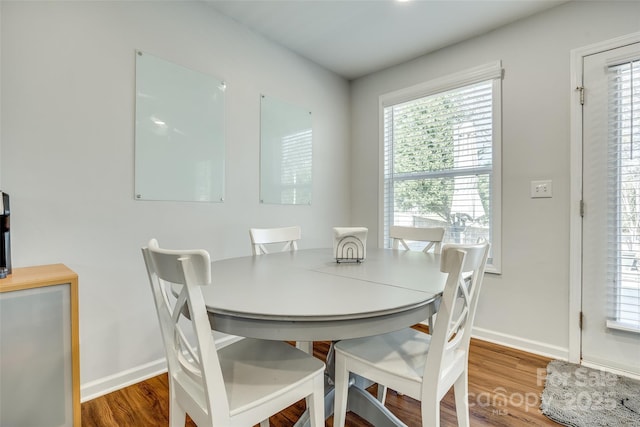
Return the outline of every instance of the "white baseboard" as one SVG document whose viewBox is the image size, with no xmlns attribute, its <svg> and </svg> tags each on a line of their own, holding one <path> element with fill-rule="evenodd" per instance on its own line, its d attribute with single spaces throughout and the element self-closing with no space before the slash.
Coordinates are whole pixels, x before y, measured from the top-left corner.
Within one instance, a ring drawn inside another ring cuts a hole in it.
<svg viewBox="0 0 640 427">
<path fill-rule="evenodd" d="M 81 402 L 85 402 L 123 388 L 146 380 L 153 377 L 167 372 L 167 367 L 165 357 L 143 365 L 86 383 L 81 385 Z M 241 337 L 219 333 L 215 333 L 215 338 L 216 346 L 219 348 L 241 339 Z"/>
<path fill-rule="evenodd" d="M 81 385 L 81 401 L 85 402 L 161 374 L 167 371 L 166 362 L 164 358 L 106 377 Z M 472 336 L 477 339 L 552 358 L 567 361 L 569 353 L 568 349 L 497 332 L 475 327 Z M 226 336 L 215 341 L 221 346 L 237 341 L 240 337 Z"/>
<path fill-rule="evenodd" d="M 640 375 L 634 372 L 631 372 L 626 370 L 618 369 L 591 362 L 582 361 L 581 365 L 587 367 L 595 369 L 612 373 L 616 375 L 623 376 L 633 379 L 637 381 L 640 380 Z"/>
<path fill-rule="evenodd" d="M 562 347 L 550 345 L 542 342 L 525 339 L 519 337 L 501 333 L 482 328 L 474 327 L 472 337 L 478 339 L 513 348 L 535 354 L 560 360 L 567 361 L 569 357 L 569 349 Z"/>
<path fill-rule="evenodd" d="M 161 374 L 167 371 L 166 359 L 164 358 L 112 375 L 87 383 L 81 385 L 81 402 L 85 402 L 131 385 L 145 380 Z"/>
</svg>

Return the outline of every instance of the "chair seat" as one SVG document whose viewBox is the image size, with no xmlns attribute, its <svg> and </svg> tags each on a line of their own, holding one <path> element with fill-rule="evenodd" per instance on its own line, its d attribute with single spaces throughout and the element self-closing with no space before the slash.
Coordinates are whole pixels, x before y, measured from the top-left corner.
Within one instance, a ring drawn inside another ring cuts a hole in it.
<svg viewBox="0 0 640 427">
<path fill-rule="evenodd" d="M 385 371 L 409 380 L 414 380 L 417 384 L 421 383 L 426 359 L 425 355 L 429 349 L 431 339 L 430 335 L 415 330 L 411 328 L 407 328 L 385 334 L 342 341 L 335 344 L 335 351 L 348 353 L 350 358 L 358 359 L 361 363 L 368 363 L 375 366 L 377 370 Z"/>
<path fill-rule="evenodd" d="M 415 399 L 420 399 L 420 388 L 422 383 L 426 361 L 425 354 L 429 352 L 432 336 L 411 328 L 406 328 L 401 330 L 374 336 L 346 340 L 336 343 L 335 348 L 336 353 L 347 354 L 352 364 L 354 359 L 362 365 L 371 365 L 374 369 L 362 375 L 375 382 L 379 381 L 392 388 L 398 380 L 403 383 L 396 386 L 403 389 L 403 393 Z M 464 369 L 465 355 L 462 351 L 454 355 L 454 360 L 443 366 L 443 370 L 439 373 L 441 378 L 457 375 Z M 407 389 L 407 382 L 413 383 L 413 390 Z"/>
<path fill-rule="evenodd" d="M 284 342 L 246 338 L 218 350 L 222 374 L 224 378 L 231 415 L 245 411 L 253 406 L 258 406 L 266 401 L 272 400 L 274 396 L 280 395 L 283 389 L 295 388 L 324 370 L 325 366 L 321 360 L 309 357 L 307 354 Z"/>
</svg>

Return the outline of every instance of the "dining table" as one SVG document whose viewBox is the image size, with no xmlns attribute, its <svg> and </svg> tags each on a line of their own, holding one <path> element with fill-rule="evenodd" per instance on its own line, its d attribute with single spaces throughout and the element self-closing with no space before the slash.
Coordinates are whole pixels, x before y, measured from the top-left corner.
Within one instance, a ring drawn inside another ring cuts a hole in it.
<svg viewBox="0 0 640 427">
<path fill-rule="evenodd" d="M 440 271 L 440 255 L 418 251 L 402 251 L 389 249 L 367 248 L 365 258 L 357 262 L 337 262 L 331 248 L 318 248 L 216 260 L 211 265 L 212 284 L 202 288 L 203 294 L 211 325 L 214 330 L 233 335 L 263 339 L 305 342 L 330 341 L 381 334 L 408 327 L 427 320 L 436 313 L 447 276 Z M 374 425 L 379 427 L 405 425 L 365 389 L 372 383 L 362 378 L 353 378 L 348 395 L 349 409 Z M 327 372 L 325 384 L 325 413 L 327 417 L 333 413 L 333 362 L 331 351 L 327 359 Z M 308 425 L 308 417 L 304 414 L 296 425 Z"/>
</svg>

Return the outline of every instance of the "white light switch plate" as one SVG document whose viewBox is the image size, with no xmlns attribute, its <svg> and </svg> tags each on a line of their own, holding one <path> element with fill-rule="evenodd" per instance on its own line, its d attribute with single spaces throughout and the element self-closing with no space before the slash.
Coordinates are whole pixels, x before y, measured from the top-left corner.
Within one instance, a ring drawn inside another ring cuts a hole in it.
<svg viewBox="0 0 640 427">
<path fill-rule="evenodd" d="M 536 180 L 531 182 L 530 192 L 531 198 L 552 198 L 552 180 Z"/>
</svg>

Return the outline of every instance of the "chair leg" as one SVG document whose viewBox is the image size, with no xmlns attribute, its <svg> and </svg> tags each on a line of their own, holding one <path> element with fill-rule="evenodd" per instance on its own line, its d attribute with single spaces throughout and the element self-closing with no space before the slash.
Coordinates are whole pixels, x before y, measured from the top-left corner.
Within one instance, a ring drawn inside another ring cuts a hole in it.
<svg viewBox="0 0 640 427">
<path fill-rule="evenodd" d="M 307 342 L 301 342 L 299 341 L 295 343 L 297 348 L 302 350 L 307 353 L 313 355 L 313 341 Z"/>
<path fill-rule="evenodd" d="M 169 423 L 170 427 L 184 427 L 186 422 L 186 412 L 178 403 L 175 397 L 170 398 L 169 419 L 170 417 Z"/>
<path fill-rule="evenodd" d="M 344 427 L 346 419 L 349 376 L 349 372 L 347 370 L 345 359 L 336 355 L 335 360 L 335 381 L 334 414 L 333 427 Z"/>
<path fill-rule="evenodd" d="M 317 377 L 314 381 L 314 387 L 315 393 L 314 393 L 306 398 L 307 408 L 309 411 L 310 427 L 325 427 L 324 412 L 324 377 Z"/>
<path fill-rule="evenodd" d="M 385 405 L 387 391 L 387 387 L 379 383 L 378 382 L 377 389 L 377 400 L 382 403 L 381 404 Z"/>
<path fill-rule="evenodd" d="M 458 426 L 463 427 L 470 427 L 468 392 L 468 380 L 467 371 L 465 370 L 456 381 L 454 384 L 454 391 Z"/>
<path fill-rule="evenodd" d="M 427 320 L 427 324 L 430 336 L 431 335 L 433 335 L 436 314 L 434 312 Z"/>
<path fill-rule="evenodd" d="M 431 393 L 427 392 L 422 396 L 421 405 L 421 409 L 422 427 L 440 427 L 440 402 L 437 397 L 435 387 Z"/>
</svg>

